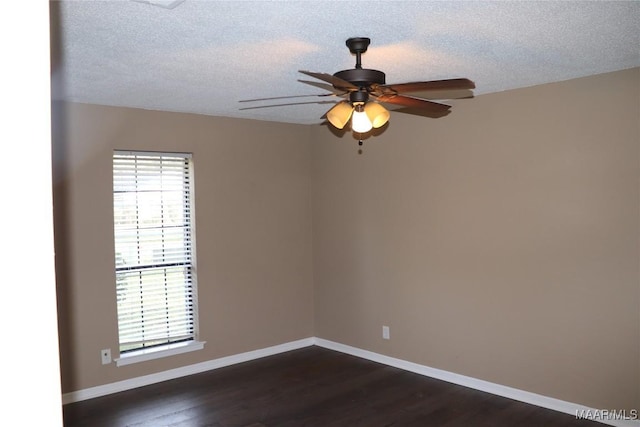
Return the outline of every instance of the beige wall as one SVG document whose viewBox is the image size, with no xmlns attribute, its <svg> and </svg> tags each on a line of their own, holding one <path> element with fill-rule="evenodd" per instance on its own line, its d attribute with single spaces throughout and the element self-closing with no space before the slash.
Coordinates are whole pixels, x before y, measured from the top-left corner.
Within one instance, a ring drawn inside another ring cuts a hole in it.
<svg viewBox="0 0 640 427">
<path fill-rule="evenodd" d="M 310 127 L 90 105 L 56 103 L 53 107 L 54 202 L 63 392 L 70 392 L 312 336 L 313 328 L 310 187 Z M 112 193 L 112 154 L 114 149 L 192 152 L 195 166 L 195 189 L 200 339 L 208 342 L 203 351 L 118 368 L 114 364 L 102 366 L 99 349 L 110 348 L 117 354 L 117 328 L 114 261 Z"/>
<path fill-rule="evenodd" d="M 429 366 L 597 408 L 640 408 L 639 152 L 640 130 L 640 70 L 637 69 L 457 101 L 451 115 L 435 120 L 394 113 L 387 131 L 365 142 L 363 155 L 349 134 L 340 139 L 323 126 L 302 126 L 78 104 L 54 104 L 54 204 L 63 388 L 65 393 L 311 336 L 324 338 Z M 119 368 L 100 365 L 100 348 L 118 348 L 113 259 L 111 156 L 114 149 L 193 151 L 196 168 L 196 217 L 201 339 L 208 341 L 204 351 Z M 391 341 L 381 340 L 381 325 L 391 326 Z"/>
<path fill-rule="evenodd" d="M 456 101 L 450 115 L 436 120 L 394 113 L 384 134 L 364 142 L 364 154 L 357 155 L 357 143 L 349 134 L 339 140 L 324 128 L 314 130 L 312 155 L 315 334 L 319 337 L 441 369 L 597 408 L 640 408 L 640 348 L 639 215 L 640 69 L 636 69 Z M 381 338 L 381 325 L 390 325 L 391 340 Z"/>
</svg>

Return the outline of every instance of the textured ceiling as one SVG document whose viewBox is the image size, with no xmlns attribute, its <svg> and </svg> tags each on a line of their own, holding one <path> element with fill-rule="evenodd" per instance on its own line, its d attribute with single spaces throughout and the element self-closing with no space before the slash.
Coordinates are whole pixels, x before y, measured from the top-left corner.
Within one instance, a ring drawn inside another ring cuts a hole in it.
<svg viewBox="0 0 640 427">
<path fill-rule="evenodd" d="M 315 80 L 297 72 L 301 70 L 329 73 L 355 67 L 355 58 L 344 44 L 348 37 L 370 37 L 371 45 L 362 58 L 363 67 L 383 70 L 389 83 L 465 77 L 475 81 L 478 95 L 640 66 L 640 1 L 575 1 L 511 2 L 421 1 L 163 1 L 159 6 L 142 1 L 115 1 L 65 1 L 52 3 L 53 56 L 52 88 L 53 98 L 88 103 L 297 123 L 319 123 L 329 104 L 310 104 L 242 110 L 239 100 L 290 95 L 318 94 L 327 92 L 297 80 Z M 293 98 L 282 102 L 312 102 L 329 98 Z M 254 106 L 269 105 L 274 101 L 250 103 Z"/>
</svg>

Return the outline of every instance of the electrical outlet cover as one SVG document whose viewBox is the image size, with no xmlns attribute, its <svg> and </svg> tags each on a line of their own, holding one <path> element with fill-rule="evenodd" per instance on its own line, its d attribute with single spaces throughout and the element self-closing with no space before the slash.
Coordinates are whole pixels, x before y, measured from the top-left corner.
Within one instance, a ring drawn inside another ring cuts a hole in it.
<svg viewBox="0 0 640 427">
<path fill-rule="evenodd" d="M 102 364 L 105 365 L 111 363 L 111 354 L 110 349 L 105 349 L 101 350 L 101 356 Z"/>
</svg>

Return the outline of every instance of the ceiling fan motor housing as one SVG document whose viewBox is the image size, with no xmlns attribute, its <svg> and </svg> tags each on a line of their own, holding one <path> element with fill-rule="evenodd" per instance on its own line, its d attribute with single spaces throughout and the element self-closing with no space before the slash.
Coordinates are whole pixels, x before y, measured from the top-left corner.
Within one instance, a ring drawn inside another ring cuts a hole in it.
<svg viewBox="0 0 640 427">
<path fill-rule="evenodd" d="M 373 84 L 378 84 L 382 85 L 385 84 L 385 73 L 377 70 L 357 68 L 355 69 L 344 70 L 335 73 L 334 76 L 350 82 L 355 85 L 361 87 L 367 87 Z"/>
</svg>

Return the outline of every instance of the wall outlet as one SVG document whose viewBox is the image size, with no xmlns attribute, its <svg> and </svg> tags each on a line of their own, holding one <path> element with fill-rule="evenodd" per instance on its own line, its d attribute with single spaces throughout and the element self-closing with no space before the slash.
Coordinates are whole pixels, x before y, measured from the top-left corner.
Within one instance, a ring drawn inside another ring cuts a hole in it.
<svg viewBox="0 0 640 427">
<path fill-rule="evenodd" d="M 390 330 L 388 326 L 383 326 L 382 329 L 382 335 L 383 339 L 389 340 L 390 338 Z"/>
<path fill-rule="evenodd" d="M 101 360 L 103 365 L 110 364 L 112 360 L 111 357 L 111 353 L 110 349 L 104 349 L 102 350 L 101 351 Z"/>
</svg>

